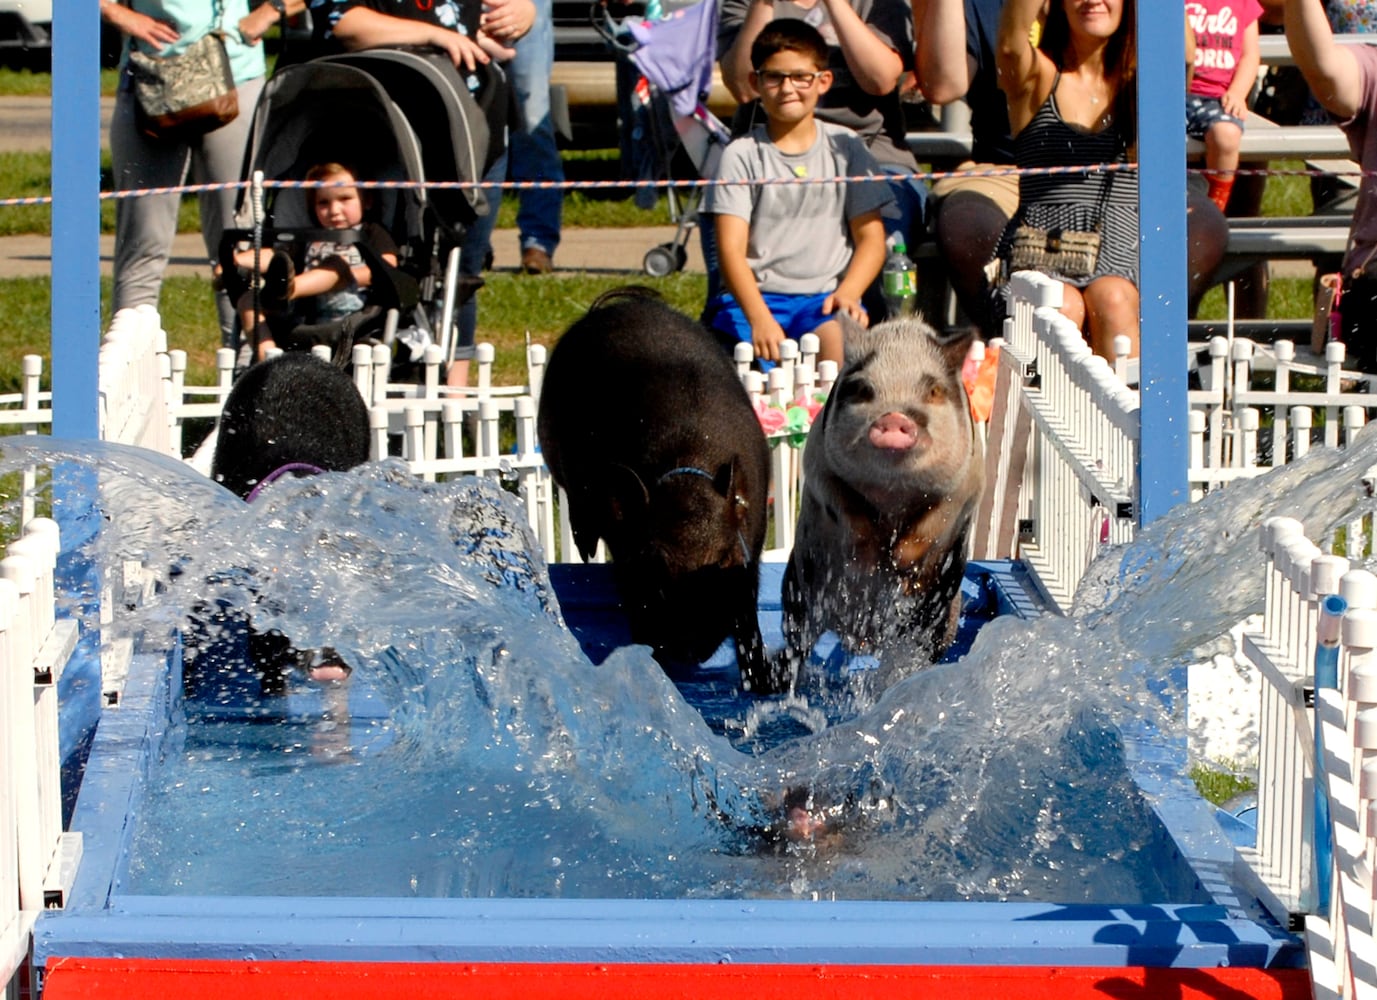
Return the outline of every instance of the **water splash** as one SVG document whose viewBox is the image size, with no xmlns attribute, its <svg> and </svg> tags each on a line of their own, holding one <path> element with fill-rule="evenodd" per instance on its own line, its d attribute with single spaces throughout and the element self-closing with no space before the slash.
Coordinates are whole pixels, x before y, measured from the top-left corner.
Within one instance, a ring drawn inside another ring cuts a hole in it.
<svg viewBox="0 0 1377 1000">
<path fill-rule="evenodd" d="M 1317 451 L 1295 465 L 1171 512 L 1091 569 L 1072 617 L 994 621 L 961 661 L 916 672 L 883 692 L 867 709 L 825 728 L 827 687 L 812 688 L 789 710 L 815 732 L 752 755 L 712 731 L 643 649 L 625 648 L 593 667 L 563 624 L 544 564 L 512 498 L 486 480 L 423 484 L 390 463 L 276 485 L 250 507 L 176 463 L 131 448 L 6 440 L 5 465 L 67 460 L 95 470 L 101 485 L 96 530 L 81 545 L 90 559 L 140 558 L 162 575 L 157 600 L 119 620 L 127 634 L 158 635 L 198 606 L 253 607 L 256 628 L 279 627 L 301 647 L 333 646 L 354 670 L 349 692 L 302 722 L 193 722 L 177 730 L 155 774 L 128 872 L 135 892 L 168 893 L 988 899 L 1123 902 L 1162 900 L 1151 814 L 1122 766 L 1119 727 L 1155 726 L 1163 739 L 1181 739 L 1183 726 L 1173 681 L 1182 665 L 1262 603 L 1256 528 L 1268 514 L 1298 515 L 1317 538 L 1363 511 L 1362 473 L 1377 460 L 1377 439 L 1367 432 L 1346 452 Z M 827 832 L 804 844 L 774 838 L 791 802 L 828 821 Z M 387 708 L 370 722 L 348 702 L 366 688 Z M 736 744 L 746 746 L 759 723 L 743 701 Z M 92 498 L 78 494 L 57 500 L 76 516 Z"/>
</svg>

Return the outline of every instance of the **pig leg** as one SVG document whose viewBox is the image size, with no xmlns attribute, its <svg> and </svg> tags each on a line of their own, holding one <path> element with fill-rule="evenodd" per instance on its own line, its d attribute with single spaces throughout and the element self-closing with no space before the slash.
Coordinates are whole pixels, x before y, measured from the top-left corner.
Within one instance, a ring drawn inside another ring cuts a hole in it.
<svg viewBox="0 0 1377 1000">
<path fill-rule="evenodd" d="M 813 626 L 813 618 L 808 605 L 809 597 L 800 579 L 800 551 L 797 543 L 794 553 L 787 564 L 782 583 L 782 629 L 784 637 L 784 646 L 774 669 L 787 683 L 792 683 L 806 658 L 819 637 Z"/>
<path fill-rule="evenodd" d="M 733 625 L 733 634 L 737 660 L 743 689 L 757 695 L 777 694 L 787 686 L 788 676 L 781 676 L 767 656 L 760 632 L 755 600 L 751 599 L 748 607 L 741 605 Z"/>
</svg>

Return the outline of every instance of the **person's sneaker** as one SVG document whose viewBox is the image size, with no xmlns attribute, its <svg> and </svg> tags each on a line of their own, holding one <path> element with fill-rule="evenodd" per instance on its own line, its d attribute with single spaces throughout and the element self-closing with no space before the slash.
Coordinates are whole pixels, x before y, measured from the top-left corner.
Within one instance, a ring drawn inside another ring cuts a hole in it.
<svg viewBox="0 0 1377 1000">
<path fill-rule="evenodd" d="M 551 274 L 554 269 L 551 256 L 539 246 L 529 246 L 523 249 L 521 257 L 521 268 L 524 273 L 530 275 Z"/>
<path fill-rule="evenodd" d="M 262 303 L 265 308 L 283 308 L 287 304 L 295 274 L 294 266 L 289 254 L 275 250 L 264 273 L 260 294 Z"/>
</svg>

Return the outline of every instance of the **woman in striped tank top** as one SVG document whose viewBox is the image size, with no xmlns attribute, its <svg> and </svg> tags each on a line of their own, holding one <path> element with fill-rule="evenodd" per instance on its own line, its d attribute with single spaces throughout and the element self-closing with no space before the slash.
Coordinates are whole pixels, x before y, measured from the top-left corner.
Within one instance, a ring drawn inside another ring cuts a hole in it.
<svg viewBox="0 0 1377 1000">
<path fill-rule="evenodd" d="M 997 54 L 1001 86 L 1008 98 L 1010 123 L 1015 139 L 1015 159 L 1018 167 L 1087 166 L 1086 172 L 1020 175 L 1020 208 L 1001 241 L 997 254 L 1006 261 L 1014 230 L 1021 225 L 1101 234 L 1097 264 L 1089 278 L 1055 274 L 1066 284 L 1062 311 L 1081 327 L 1093 351 L 1112 361 L 1114 337 L 1127 335 L 1137 356 L 1139 332 L 1137 172 L 1097 170 L 1101 164 L 1127 162 L 1135 139 L 1135 0 L 1052 0 L 1037 46 L 1030 39 L 1044 0 L 1007 0 L 1002 13 Z"/>
</svg>

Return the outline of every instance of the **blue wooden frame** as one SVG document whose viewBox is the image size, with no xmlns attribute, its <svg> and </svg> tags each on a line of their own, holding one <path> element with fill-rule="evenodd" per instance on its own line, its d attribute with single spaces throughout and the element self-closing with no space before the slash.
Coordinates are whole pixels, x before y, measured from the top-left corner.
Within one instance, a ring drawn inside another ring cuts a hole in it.
<svg viewBox="0 0 1377 1000">
<path fill-rule="evenodd" d="M 100 20 L 96 5 L 86 0 L 55 0 L 52 49 L 52 223 L 51 342 L 54 437 L 95 440 L 98 436 L 98 359 L 101 335 L 99 218 L 100 168 L 99 66 Z"/>
<path fill-rule="evenodd" d="M 1141 323 L 1139 521 L 1145 525 L 1189 498 L 1187 479 L 1187 357 L 1186 143 L 1183 119 L 1185 100 L 1184 16 L 1138 17 L 1140 206 L 1152 206 L 1152 212 L 1140 211 L 1140 247 Z M 1157 8 L 1139 0 L 1139 13 Z"/>
</svg>

